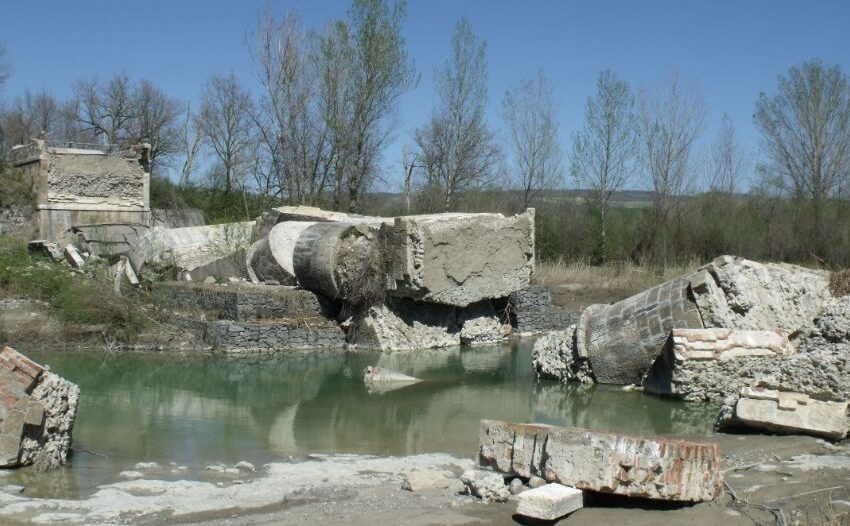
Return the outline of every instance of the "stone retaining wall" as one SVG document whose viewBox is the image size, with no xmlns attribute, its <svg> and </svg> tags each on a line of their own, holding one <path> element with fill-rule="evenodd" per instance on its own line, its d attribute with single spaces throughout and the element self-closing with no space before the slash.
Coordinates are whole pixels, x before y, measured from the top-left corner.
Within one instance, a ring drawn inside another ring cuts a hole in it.
<svg viewBox="0 0 850 526">
<path fill-rule="evenodd" d="M 162 286 L 179 305 L 185 307 L 197 307 L 214 315 L 216 319 L 238 321 L 264 320 L 283 318 L 295 318 L 307 316 L 322 316 L 326 311 L 326 307 L 317 295 L 309 291 L 292 287 L 244 284 L 214 285 L 186 282 L 170 282 Z"/>
<path fill-rule="evenodd" d="M 345 334 L 337 324 L 324 318 L 315 317 L 295 320 L 280 320 L 261 322 L 238 322 L 222 320 L 205 323 L 204 340 L 213 346 L 214 350 L 226 353 L 243 354 L 269 354 L 304 349 L 345 349 Z"/>
<path fill-rule="evenodd" d="M 511 294 L 508 298 L 508 302 L 511 308 L 511 321 L 517 333 L 521 335 L 537 334 L 555 330 L 564 329 L 577 322 L 578 314 L 563 307 L 552 305 L 551 300 L 551 293 L 548 287 L 540 285 L 532 285 Z"/>
</svg>

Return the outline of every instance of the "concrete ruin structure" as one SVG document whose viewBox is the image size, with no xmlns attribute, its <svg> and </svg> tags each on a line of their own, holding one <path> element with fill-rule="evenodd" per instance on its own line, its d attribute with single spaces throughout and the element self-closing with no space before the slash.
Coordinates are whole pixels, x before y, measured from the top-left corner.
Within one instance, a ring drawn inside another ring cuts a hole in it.
<svg viewBox="0 0 850 526">
<path fill-rule="evenodd" d="M 112 145 L 97 145 L 70 143 L 58 143 L 34 139 L 30 144 L 14 147 L 10 152 L 10 159 L 17 176 L 30 184 L 35 200 L 38 238 L 48 240 L 57 240 L 73 227 L 100 225 L 149 225 L 151 213 L 149 198 L 150 176 L 150 145 L 145 144 L 123 151 Z"/>
<path fill-rule="evenodd" d="M 694 442 L 669 438 L 648 438 L 537 424 L 521 424 L 484 420 L 481 424 L 479 439 L 479 463 L 502 473 L 529 478 L 534 476 L 583 490 L 633 497 L 682 502 L 712 501 L 722 493 L 723 473 L 720 467 L 720 453 L 716 444 Z"/>
<path fill-rule="evenodd" d="M 780 331 L 793 339 L 810 324 L 831 296 L 828 286 L 828 273 L 785 264 L 761 263 L 724 255 L 693 273 L 670 281 L 611 305 L 592 305 L 584 310 L 571 333 L 570 352 L 566 353 L 553 345 L 551 340 L 541 342 L 535 349 L 535 363 L 550 362 L 560 358 L 574 362 L 563 371 L 586 370 L 590 373 L 580 378 L 585 380 L 592 379 L 599 383 L 639 385 L 660 354 L 672 330 L 715 328 Z M 568 381 L 578 379 L 565 374 L 561 379 Z"/>
<path fill-rule="evenodd" d="M 9 347 L 4 347 L 0 353 L 0 467 L 14 467 L 32 465 L 41 470 L 48 470 L 66 464 L 70 450 L 72 429 L 76 415 L 79 396 L 79 387 L 42 367 Z"/>
<path fill-rule="evenodd" d="M 177 229 L 152 228 L 141 237 L 130 259 L 143 274 L 146 269 L 176 279 L 246 279 L 263 286 L 293 285 L 306 289 L 339 306 L 324 312 L 348 327 L 348 343 L 387 351 L 503 342 L 512 332 L 512 315 L 534 309 L 544 313 L 550 306 L 550 297 L 538 298 L 539 294 L 521 294 L 529 285 L 534 266 L 534 210 L 508 218 L 500 214 L 439 214 L 393 218 L 355 216 L 308 207 L 278 207 L 249 223 Z M 521 306 L 514 298 L 527 298 Z"/>
</svg>

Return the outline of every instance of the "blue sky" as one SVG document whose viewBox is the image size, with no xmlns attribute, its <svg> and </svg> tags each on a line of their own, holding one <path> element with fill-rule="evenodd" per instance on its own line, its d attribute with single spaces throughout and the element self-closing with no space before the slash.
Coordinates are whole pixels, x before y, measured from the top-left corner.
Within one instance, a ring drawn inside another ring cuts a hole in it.
<svg viewBox="0 0 850 526">
<path fill-rule="evenodd" d="M 384 154 L 387 180 L 396 185 L 401 145 L 427 118 L 434 99 L 433 72 L 448 56 L 453 26 L 462 15 L 468 17 L 475 32 L 488 43 L 488 57 L 491 123 L 499 128 L 498 106 L 505 89 L 542 69 L 553 86 L 559 107 L 562 142 L 568 150 L 570 136 L 581 124 L 586 98 L 593 93 L 596 73 L 609 67 L 636 87 L 655 85 L 676 71 L 682 79 L 700 82 L 709 113 L 702 143 L 713 139 L 723 111 L 731 115 L 744 145 L 756 154 L 758 140 L 751 117 L 758 92 L 775 90 L 777 77 L 793 65 L 817 56 L 850 72 L 850 1 L 793 2 L 789 1 L 604 1 L 594 2 L 511 0 L 410 0 L 403 34 L 422 77 L 419 86 L 402 99 L 397 137 Z M 39 2 L 5 2 L 0 13 L 0 42 L 5 43 L 14 72 L 2 96 L 7 99 L 26 89 L 45 89 L 62 98 L 75 79 L 93 76 L 105 78 L 118 71 L 149 79 L 177 98 L 195 100 L 205 79 L 211 74 L 233 72 L 249 85 L 255 84 L 253 65 L 244 40 L 262 9 L 297 12 L 308 27 L 344 16 L 349 2 L 339 0 L 253 1 L 147 0 L 142 2 L 88 1 L 73 2 L 44 0 Z"/>
</svg>

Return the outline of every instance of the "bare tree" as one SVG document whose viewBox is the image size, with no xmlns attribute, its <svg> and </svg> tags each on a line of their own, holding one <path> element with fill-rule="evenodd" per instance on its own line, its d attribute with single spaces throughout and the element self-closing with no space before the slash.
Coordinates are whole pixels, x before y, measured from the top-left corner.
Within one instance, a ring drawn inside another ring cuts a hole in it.
<svg viewBox="0 0 850 526">
<path fill-rule="evenodd" d="M 652 214 L 648 233 L 638 250 L 645 251 L 652 247 L 658 234 L 665 232 L 678 198 L 682 195 L 691 172 L 690 160 L 694 144 L 702 129 L 706 113 L 706 108 L 697 85 L 683 86 L 676 75 L 672 75 L 667 85 L 650 94 L 647 90 L 641 90 L 639 106 L 640 110 L 639 121 L 642 144 L 641 158 L 654 192 Z M 665 237 L 664 257 L 668 256 Z"/>
<path fill-rule="evenodd" d="M 197 116 L 197 125 L 207 143 L 211 148 L 222 166 L 224 190 L 228 192 L 233 190 L 244 174 L 242 170 L 250 160 L 247 154 L 251 141 L 252 124 L 250 116 L 254 109 L 250 93 L 243 89 L 233 73 L 226 77 L 218 75 L 211 76 L 205 84 L 203 90 L 201 108 Z"/>
<path fill-rule="evenodd" d="M 110 144 L 120 144 L 126 142 L 131 132 L 131 126 L 135 116 L 135 108 L 132 83 L 127 73 L 120 73 L 112 77 L 109 81 L 102 85 L 96 79 L 79 81 L 74 86 L 74 96 L 77 119 L 83 126 L 85 130 L 91 131 L 94 136 Z"/>
<path fill-rule="evenodd" d="M 812 250 L 821 253 L 824 249 L 824 206 L 827 200 L 837 189 L 850 168 L 850 89 L 847 77 L 838 66 L 827 67 L 818 59 L 790 68 L 787 77 L 780 77 L 777 92 L 773 95 L 761 93 L 757 102 L 754 120 L 762 135 L 762 143 L 771 171 L 780 176 L 791 192 L 799 200 L 808 200 L 812 208 L 812 231 L 810 237 Z"/>
<path fill-rule="evenodd" d="M 52 137 L 59 124 L 61 115 L 61 105 L 45 90 L 33 93 L 27 89 L 22 95 L 15 98 L 8 109 L 2 116 L 2 127 L 4 131 L 4 139 L 8 146 L 28 143 L 34 138 L 41 138 Z"/>
<path fill-rule="evenodd" d="M 486 45 L 474 35 L 467 19 L 463 18 L 457 23 L 452 39 L 453 52 L 451 57 L 437 74 L 436 85 L 439 101 L 431 116 L 429 123 L 415 131 L 414 137 L 420 151 L 419 155 L 430 186 L 439 188 L 442 195 L 442 209 L 449 212 L 455 205 L 458 194 L 471 187 L 489 181 L 499 160 L 499 151 L 494 143 L 493 136 L 485 121 L 485 111 L 487 99 Z"/>
<path fill-rule="evenodd" d="M 145 142 L 151 144 L 151 160 L 154 170 L 163 165 L 166 158 L 176 155 L 180 148 L 180 128 L 178 124 L 178 118 L 181 112 L 177 100 L 169 96 L 149 81 L 142 79 L 134 89 L 132 100 L 132 112 L 133 118 L 127 125 L 127 140 L 134 143 Z"/>
<path fill-rule="evenodd" d="M 502 102 L 502 114 L 506 124 L 512 150 L 516 180 L 523 192 L 525 209 L 543 191 L 551 188 L 563 179 L 562 164 L 562 153 L 559 142 L 559 127 L 556 116 L 556 108 L 551 89 L 543 73 L 539 72 L 536 80 L 524 80 L 506 92 Z"/>
<path fill-rule="evenodd" d="M 347 174 L 351 172 L 350 166 L 353 155 L 351 124 L 353 117 L 352 105 L 353 97 L 352 93 L 353 85 L 350 79 L 351 68 L 354 52 L 348 25 L 340 20 L 327 27 L 319 38 L 319 44 L 315 59 L 319 77 L 318 112 L 326 126 L 331 148 L 326 157 L 326 166 L 330 181 L 332 198 L 332 207 L 338 210 L 341 206 Z"/>
<path fill-rule="evenodd" d="M 724 113 L 721 119 L 721 126 L 711 147 L 709 191 L 731 197 L 740 188 L 749 164 L 749 159 L 741 144 L 736 140 L 734 123 L 729 115 Z"/>
<path fill-rule="evenodd" d="M 181 141 L 184 159 L 179 184 L 183 188 L 190 184 L 194 166 L 194 162 L 201 148 L 202 142 L 202 136 L 198 127 L 195 122 L 194 116 L 191 110 L 191 104 L 187 102 L 184 121 L 181 130 Z"/>
<path fill-rule="evenodd" d="M 404 185 L 403 190 L 406 214 L 410 214 L 411 210 L 411 197 L 413 176 L 417 166 L 418 157 L 415 153 L 412 157 L 409 154 L 407 142 L 403 145 L 402 165 L 404 176 Z"/>
<path fill-rule="evenodd" d="M 379 158 L 386 142 L 394 127 L 391 117 L 395 112 L 398 101 L 403 94 L 417 84 L 418 79 L 413 62 L 409 59 L 400 27 L 407 11 L 405 1 L 399 0 L 390 5 L 388 0 L 355 0 L 349 11 L 348 22 L 352 45 L 352 60 L 348 72 L 351 119 L 350 124 L 351 139 L 345 142 L 348 148 L 347 176 L 348 208 L 352 212 L 357 210 L 360 196 L 370 177 L 374 176 Z"/>
<path fill-rule="evenodd" d="M 608 213 L 613 195 L 627 185 L 634 172 L 635 151 L 637 143 L 637 123 L 634 111 L 634 98 L 628 83 L 618 78 L 612 70 L 604 70 L 597 76 L 597 94 L 588 98 L 585 108 L 585 123 L 582 129 L 573 136 L 573 146 L 571 166 L 572 175 L 581 186 L 589 191 L 588 204 L 598 215 L 600 229 L 596 252 L 599 259 L 604 262 L 608 256 Z"/>
<path fill-rule="evenodd" d="M 0 43 L 0 91 L 2 89 L 8 79 L 11 75 L 12 69 L 10 64 L 6 62 L 4 58 L 6 54 L 6 48 L 4 44 Z"/>
<path fill-rule="evenodd" d="M 264 91 L 255 119 L 260 131 L 260 139 L 266 152 L 267 167 L 259 172 L 268 174 L 270 180 L 261 184 L 291 202 L 298 204 L 316 201 L 324 188 L 329 163 L 326 159 L 329 139 L 326 121 L 319 116 L 316 103 L 318 78 L 313 60 L 312 40 L 307 37 L 298 18 L 289 14 L 279 21 L 269 13 L 262 14 L 256 30 L 254 52 L 259 68 L 260 78 Z"/>
</svg>

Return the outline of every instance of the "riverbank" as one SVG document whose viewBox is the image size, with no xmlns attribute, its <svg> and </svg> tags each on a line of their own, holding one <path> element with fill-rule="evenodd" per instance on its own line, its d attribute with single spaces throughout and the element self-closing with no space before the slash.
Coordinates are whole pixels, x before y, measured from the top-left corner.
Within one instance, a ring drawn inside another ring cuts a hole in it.
<svg viewBox="0 0 850 526">
<path fill-rule="evenodd" d="M 473 466 L 474 460 L 439 453 L 401 457 L 375 457 L 352 455 L 313 455 L 309 458 L 259 466 L 256 473 L 206 470 L 198 475 L 204 481 L 161 476 L 174 468 L 151 465 L 141 466 L 134 479 L 103 485 L 87 498 L 79 500 L 39 499 L 0 492 L 0 517 L 5 524 L 167 524 L 175 523 L 231 525 L 298 524 L 336 524 L 371 525 L 376 523 L 421 525 L 440 524 L 514 524 L 515 502 L 483 504 L 461 493 L 460 472 Z M 585 507 L 561 522 L 574 525 L 626 523 L 637 526 L 662 524 L 725 525 L 766 524 L 845 524 L 850 518 L 850 501 L 845 484 L 850 477 L 850 444 L 833 445 L 807 437 L 768 437 L 757 435 L 713 435 L 709 438 L 720 445 L 727 482 L 724 494 L 717 501 L 689 506 L 673 506 L 668 503 L 591 497 Z M 449 487 L 412 492 L 400 489 L 405 478 L 410 472 L 437 470 L 449 477 Z"/>
</svg>

